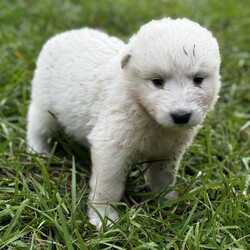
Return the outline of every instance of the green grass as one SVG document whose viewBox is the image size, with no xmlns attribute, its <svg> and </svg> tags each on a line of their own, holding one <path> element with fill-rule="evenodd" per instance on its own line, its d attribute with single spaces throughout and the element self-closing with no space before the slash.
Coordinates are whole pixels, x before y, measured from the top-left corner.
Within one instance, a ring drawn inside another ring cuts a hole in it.
<svg viewBox="0 0 250 250">
<path fill-rule="evenodd" d="M 98 0 L 94 1 L 68 0 L 45 0 L 41 1 L 21 0 L 0 0 L 0 249 L 168 249 L 250 249 L 250 70 L 250 47 L 249 38 L 250 16 L 250 4 L 248 0 L 236 1 L 200 0 L 174 1 L 166 0 L 156 1 Z M 35 62 L 42 45 L 49 37 L 61 31 L 84 26 L 96 27 L 104 30 L 125 40 L 143 24 L 153 18 L 158 18 L 163 16 L 180 17 L 188 17 L 211 29 L 218 40 L 221 48 L 222 62 L 221 72 L 223 85 L 220 99 L 213 113 L 210 114 L 191 147 L 185 156 L 177 179 L 176 188 L 181 195 L 176 199 L 168 202 L 162 199 L 165 193 L 153 195 L 144 184 L 143 166 L 134 169 L 129 176 L 123 201 L 114 204 L 122 219 L 111 228 L 105 228 L 99 232 L 89 223 L 86 216 L 90 163 L 88 153 L 61 133 L 54 138 L 58 143 L 56 156 L 52 153 L 48 159 L 38 155 L 28 155 L 25 151 L 25 137 L 26 115 L 29 102 L 30 84 L 35 66 Z"/>
</svg>

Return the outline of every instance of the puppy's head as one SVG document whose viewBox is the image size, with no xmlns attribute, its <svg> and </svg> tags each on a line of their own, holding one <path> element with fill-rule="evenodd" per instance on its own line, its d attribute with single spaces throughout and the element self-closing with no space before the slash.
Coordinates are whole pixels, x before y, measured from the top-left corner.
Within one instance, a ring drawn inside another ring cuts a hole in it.
<svg viewBox="0 0 250 250">
<path fill-rule="evenodd" d="M 155 120 L 164 127 L 173 128 L 186 128 L 195 126 L 203 122 L 207 112 L 212 109 L 218 97 L 220 86 L 220 77 L 219 73 L 220 65 L 220 57 L 218 45 L 216 40 L 209 31 L 198 24 L 186 19 L 181 19 L 173 20 L 169 18 L 165 18 L 157 21 L 152 21 L 141 27 L 138 33 L 133 36 L 126 47 L 122 57 L 121 64 L 128 92 L 141 107 Z"/>
</svg>

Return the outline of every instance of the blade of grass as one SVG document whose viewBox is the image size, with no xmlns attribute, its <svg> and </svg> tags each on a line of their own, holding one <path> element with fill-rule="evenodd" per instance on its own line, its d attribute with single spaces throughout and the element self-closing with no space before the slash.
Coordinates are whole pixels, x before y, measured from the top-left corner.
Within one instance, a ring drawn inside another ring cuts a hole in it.
<svg viewBox="0 0 250 250">
<path fill-rule="evenodd" d="M 87 250 L 87 247 L 83 240 L 81 235 L 80 234 L 76 228 L 74 231 L 74 233 L 75 233 L 77 237 L 78 243 L 80 247 L 79 249 L 83 250 Z"/>
<path fill-rule="evenodd" d="M 75 159 L 73 156 L 72 163 L 72 173 L 71 190 L 72 199 L 71 206 L 72 206 L 71 213 L 71 219 L 72 227 L 75 228 L 76 228 L 76 209 L 77 205 L 75 204 L 77 204 L 76 197 L 76 172 Z"/>
<path fill-rule="evenodd" d="M 74 248 L 72 244 L 72 237 L 69 233 L 66 220 L 64 216 L 60 207 L 58 207 L 59 220 L 61 225 L 62 231 L 64 238 L 67 248 L 67 250 L 74 250 Z"/>
<path fill-rule="evenodd" d="M 18 224 L 18 220 L 19 220 L 22 213 L 24 209 L 29 201 L 28 200 L 24 200 L 20 205 L 11 221 L 4 234 L 2 240 L 4 241 L 5 238 L 8 237 L 8 236 L 16 225 Z"/>
</svg>

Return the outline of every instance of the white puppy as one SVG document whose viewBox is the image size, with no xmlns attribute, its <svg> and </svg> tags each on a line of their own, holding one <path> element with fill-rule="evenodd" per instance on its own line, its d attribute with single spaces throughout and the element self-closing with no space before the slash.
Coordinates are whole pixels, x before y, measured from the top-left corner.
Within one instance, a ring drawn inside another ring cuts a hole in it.
<svg viewBox="0 0 250 250">
<path fill-rule="evenodd" d="M 109 202 L 120 200 L 123 194 L 126 176 L 130 166 L 142 161 L 148 161 L 150 184 L 153 191 L 157 191 L 174 183 L 176 174 L 182 155 L 190 144 L 197 130 L 198 125 L 202 123 L 208 111 L 212 109 L 217 99 L 220 86 L 220 56 L 217 42 L 210 32 L 198 24 L 187 19 L 176 19 L 165 18 L 157 21 L 152 21 L 142 27 L 130 40 L 126 45 L 121 41 L 102 32 L 86 28 L 70 31 L 56 36 L 48 41 L 43 48 L 38 60 L 33 82 L 32 99 L 29 110 L 27 139 L 30 150 L 43 153 L 49 151 L 48 137 L 60 127 L 65 129 L 66 133 L 82 144 L 90 148 L 92 161 L 92 174 L 90 182 L 91 189 L 89 199 L 96 209 L 89 209 L 89 221 L 100 228 L 102 224 L 101 220 L 95 210 L 104 218 L 109 207 L 108 217 L 115 221 L 118 217 L 117 211 L 108 206 Z"/>
</svg>

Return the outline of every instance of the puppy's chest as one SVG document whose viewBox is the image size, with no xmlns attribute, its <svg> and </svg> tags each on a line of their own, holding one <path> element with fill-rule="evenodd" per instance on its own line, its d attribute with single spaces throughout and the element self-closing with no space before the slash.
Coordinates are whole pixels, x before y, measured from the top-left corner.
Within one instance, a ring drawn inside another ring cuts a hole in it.
<svg viewBox="0 0 250 250">
<path fill-rule="evenodd" d="M 137 135 L 130 137 L 131 141 L 127 143 L 132 147 L 129 149 L 133 150 L 135 159 L 140 160 L 150 160 L 163 158 L 170 157 L 175 155 L 176 151 L 181 151 L 184 145 L 186 144 L 181 137 L 175 134 L 172 134 L 168 132 L 160 132 L 156 131 L 137 131 Z"/>
</svg>

